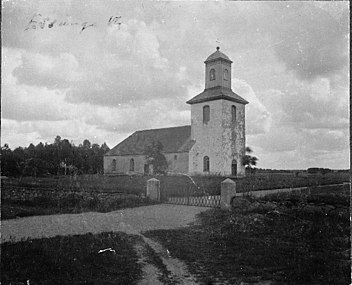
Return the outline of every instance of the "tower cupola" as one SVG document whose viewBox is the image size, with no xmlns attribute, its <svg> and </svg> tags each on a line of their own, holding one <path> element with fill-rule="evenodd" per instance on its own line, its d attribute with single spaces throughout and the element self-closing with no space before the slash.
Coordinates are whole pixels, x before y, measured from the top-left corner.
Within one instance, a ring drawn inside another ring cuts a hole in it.
<svg viewBox="0 0 352 285">
<path fill-rule="evenodd" d="M 220 51 L 220 47 L 216 47 L 217 50 L 208 57 L 205 62 L 206 73 L 205 71 L 205 89 L 216 87 L 220 87 L 231 88 L 231 65 L 232 61 L 224 54 Z"/>
<path fill-rule="evenodd" d="M 189 104 L 194 104 L 209 101 L 223 99 L 235 102 L 242 104 L 247 104 L 248 102 L 237 94 L 232 91 L 231 86 L 231 67 L 232 61 L 226 55 L 221 52 L 219 47 L 217 47 L 215 52 L 213 53 L 204 61 L 205 65 L 205 90 L 201 93 L 186 102 Z"/>
</svg>

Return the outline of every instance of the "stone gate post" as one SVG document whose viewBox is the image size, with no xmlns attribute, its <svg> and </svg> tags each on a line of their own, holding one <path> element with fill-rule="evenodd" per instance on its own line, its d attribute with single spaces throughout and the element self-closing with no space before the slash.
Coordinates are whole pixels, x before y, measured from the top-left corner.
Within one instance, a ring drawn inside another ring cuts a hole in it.
<svg viewBox="0 0 352 285">
<path fill-rule="evenodd" d="M 222 209 L 227 209 L 231 208 L 231 201 L 234 196 L 236 196 L 236 183 L 232 180 L 228 178 L 222 182 L 221 183 L 221 196 L 220 205 Z"/>
<path fill-rule="evenodd" d="M 146 196 L 150 198 L 152 200 L 160 201 L 160 181 L 154 178 L 152 178 L 147 181 L 147 191 Z"/>
</svg>

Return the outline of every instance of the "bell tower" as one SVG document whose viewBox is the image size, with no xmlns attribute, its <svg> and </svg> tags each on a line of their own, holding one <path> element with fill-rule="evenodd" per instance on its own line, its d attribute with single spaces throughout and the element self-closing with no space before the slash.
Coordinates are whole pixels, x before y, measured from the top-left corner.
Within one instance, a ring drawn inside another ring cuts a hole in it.
<svg viewBox="0 0 352 285">
<path fill-rule="evenodd" d="M 231 64 L 232 62 L 226 55 L 221 52 L 219 47 L 216 47 L 217 51 L 212 54 L 206 59 L 205 64 L 205 89 L 216 87 L 220 87 L 231 88 Z"/>
<path fill-rule="evenodd" d="M 191 105 L 191 139 L 195 142 L 189 153 L 189 170 L 190 174 L 201 174 L 206 175 L 213 174 L 217 174 L 236 177 L 245 175 L 245 169 L 242 163 L 242 158 L 245 153 L 245 106 L 248 102 L 231 90 L 231 67 L 232 61 L 217 47 L 215 52 L 210 55 L 205 61 L 205 87 L 204 91 L 186 102 Z"/>
</svg>

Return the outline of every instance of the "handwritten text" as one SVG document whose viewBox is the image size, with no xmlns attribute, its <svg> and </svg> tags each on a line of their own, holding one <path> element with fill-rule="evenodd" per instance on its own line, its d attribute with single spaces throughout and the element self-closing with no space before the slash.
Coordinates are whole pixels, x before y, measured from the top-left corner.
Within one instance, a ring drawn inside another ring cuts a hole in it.
<svg viewBox="0 0 352 285">
<path fill-rule="evenodd" d="M 41 13 L 36 13 L 30 20 L 26 28 L 25 27 L 25 31 L 33 29 L 43 29 L 47 28 L 50 29 L 56 26 L 56 27 L 71 26 L 79 26 L 80 28 L 80 33 L 81 33 L 88 28 L 97 26 L 97 24 L 96 23 L 84 22 L 80 22 L 72 21 L 69 19 L 59 21 L 56 19 L 52 19 L 49 17 L 45 17 L 40 14 Z M 119 21 L 121 20 L 121 16 L 111 16 L 107 22 L 107 25 L 112 26 L 117 26 L 120 30 L 120 25 L 123 24 Z"/>
</svg>

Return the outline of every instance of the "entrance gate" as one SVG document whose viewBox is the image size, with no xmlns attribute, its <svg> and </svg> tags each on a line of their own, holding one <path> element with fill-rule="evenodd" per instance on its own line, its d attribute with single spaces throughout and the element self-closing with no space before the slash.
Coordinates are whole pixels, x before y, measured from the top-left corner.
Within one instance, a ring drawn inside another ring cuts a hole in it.
<svg viewBox="0 0 352 285">
<path fill-rule="evenodd" d="M 185 205 L 193 206 L 214 207 L 220 207 L 220 183 L 219 187 L 211 189 L 194 185 L 190 185 L 186 187 L 178 189 L 174 189 L 174 187 L 168 187 L 164 185 L 161 188 L 161 198 L 162 202 L 170 204 Z"/>
</svg>

